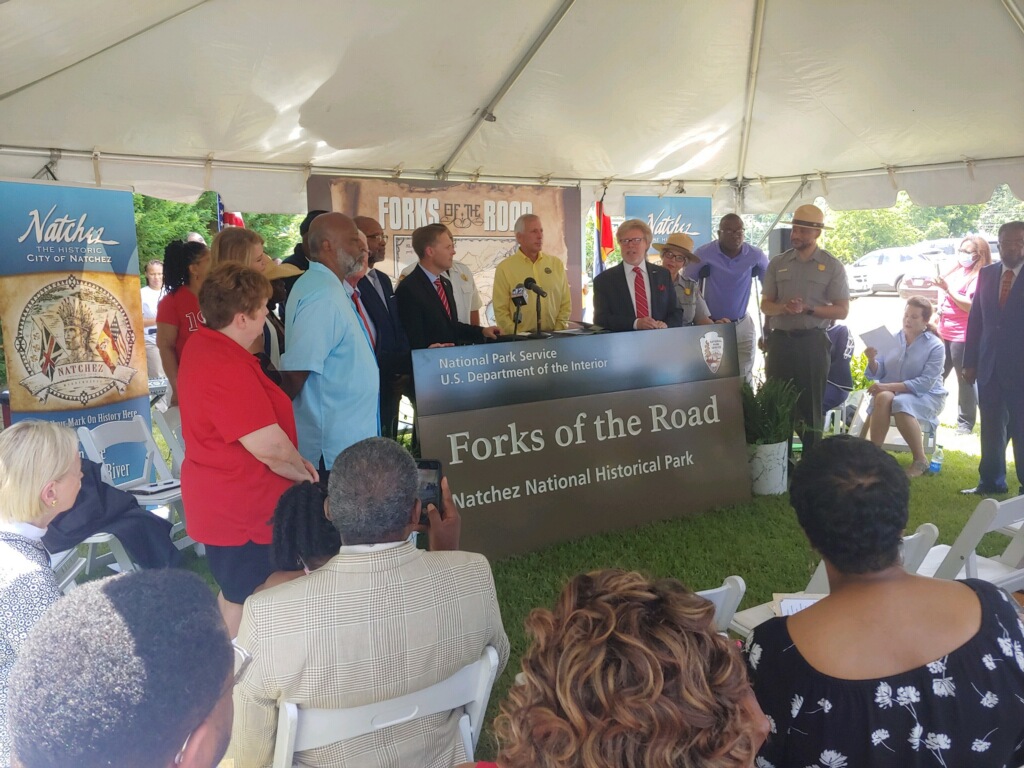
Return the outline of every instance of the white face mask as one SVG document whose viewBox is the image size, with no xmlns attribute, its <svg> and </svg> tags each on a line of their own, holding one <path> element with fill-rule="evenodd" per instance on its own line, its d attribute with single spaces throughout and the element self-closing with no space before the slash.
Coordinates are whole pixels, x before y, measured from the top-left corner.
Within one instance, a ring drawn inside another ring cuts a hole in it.
<svg viewBox="0 0 1024 768">
<path fill-rule="evenodd" d="M 966 269 L 971 267 L 974 262 L 973 256 L 967 255 L 962 255 L 959 259 L 959 264 Z"/>
</svg>

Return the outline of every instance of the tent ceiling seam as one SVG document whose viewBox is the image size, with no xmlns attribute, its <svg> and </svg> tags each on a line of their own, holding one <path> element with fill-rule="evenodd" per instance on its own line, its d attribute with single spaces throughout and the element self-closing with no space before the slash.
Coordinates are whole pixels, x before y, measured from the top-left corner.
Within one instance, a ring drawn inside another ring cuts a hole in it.
<svg viewBox="0 0 1024 768">
<path fill-rule="evenodd" d="M 742 179 L 745 174 L 745 168 L 750 136 L 750 129 L 756 92 L 760 53 L 762 42 L 767 0 L 758 0 L 755 10 L 754 21 L 748 63 L 745 102 L 745 110 L 741 128 L 740 149 L 737 168 L 737 178 Z"/>
<path fill-rule="evenodd" d="M 43 82 L 123 44 L 149 31 L 193 10 L 210 0 L 198 0 L 200 1 L 169 16 L 151 24 L 127 37 L 123 38 L 68 65 L 0 95 L 0 102 L 20 92 Z"/>
<path fill-rule="evenodd" d="M 549 20 L 543 29 L 489 102 L 486 107 L 478 111 L 475 120 L 455 149 L 436 174 L 440 178 L 444 178 L 450 173 L 453 166 L 461 156 L 470 142 L 485 122 L 494 122 L 496 118 L 494 112 L 498 105 L 515 83 L 536 54 L 573 5 L 576 0 L 564 0 L 559 8 Z"/>
<path fill-rule="evenodd" d="M 1014 0 L 1002 0 L 1002 3 L 1005 8 L 1022 33 L 1024 33 L 1024 15 Z"/>
<path fill-rule="evenodd" d="M 79 150 L 0 145 L 0 155 L 85 160 L 91 162 L 98 157 L 101 161 L 146 164 L 203 169 L 207 168 L 244 171 L 263 171 L 318 175 L 332 175 L 391 178 L 396 176 L 396 169 L 367 169 L 312 165 L 308 163 L 276 163 L 215 159 L 208 157 L 180 157 L 110 153 L 94 150 Z M 819 176 L 823 174 L 830 180 L 911 174 L 939 170 L 960 170 L 969 175 L 974 170 L 997 164 L 1024 163 L 1024 156 L 1002 157 L 964 160 L 908 166 L 886 166 L 878 168 L 834 172 L 816 171 Z M 664 179 L 585 178 L 516 176 L 484 173 L 477 169 L 471 172 L 451 174 L 457 178 L 512 181 L 523 183 L 538 183 L 545 177 L 549 184 L 563 186 L 593 185 L 598 186 L 637 186 L 652 187 L 666 184 Z M 687 179 L 685 183 L 691 187 L 715 187 L 723 185 L 740 188 L 756 183 L 764 187 L 806 182 L 807 174 L 786 176 L 733 179 Z M 437 174 L 431 169 L 403 169 L 399 171 L 402 177 L 433 180 Z"/>
</svg>

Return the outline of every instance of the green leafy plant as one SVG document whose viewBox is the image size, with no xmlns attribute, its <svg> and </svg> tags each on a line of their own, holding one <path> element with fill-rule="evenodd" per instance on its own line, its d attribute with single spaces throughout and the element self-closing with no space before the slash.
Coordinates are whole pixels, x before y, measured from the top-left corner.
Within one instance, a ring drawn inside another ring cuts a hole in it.
<svg viewBox="0 0 1024 768">
<path fill-rule="evenodd" d="M 866 377 L 865 372 L 867 365 L 867 357 L 864 353 L 851 357 L 850 365 L 853 384 L 853 391 L 867 389 L 873 382 Z"/>
<path fill-rule="evenodd" d="M 741 391 L 746 439 L 747 444 L 753 445 L 778 443 L 786 441 L 793 435 L 795 423 L 795 410 L 799 394 L 791 382 L 777 379 L 768 379 L 760 384 L 756 393 L 749 383 L 744 382 Z"/>
</svg>

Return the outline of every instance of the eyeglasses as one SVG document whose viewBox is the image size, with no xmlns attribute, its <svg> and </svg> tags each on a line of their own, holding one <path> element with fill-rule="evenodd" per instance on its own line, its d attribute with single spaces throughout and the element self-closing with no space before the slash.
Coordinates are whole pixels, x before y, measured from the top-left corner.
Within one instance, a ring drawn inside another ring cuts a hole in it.
<svg viewBox="0 0 1024 768">
<path fill-rule="evenodd" d="M 739 234 L 740 235 L 744 234 L 745 229 L 741 227 L 742 228 L 721 228 L 719 230 L 722 234 L 735 235 Z"/>
<path fill-rule="evenodd" d="M 367 239 L 377 239 L 382 242 L 386 242 L 388 240 L 388 236 L 382 232 L 374 234 L 367 236 Z"/>
<path fill-rule="evenodd" d="M 232 641 L 232 648 L 235 656 L 234 667 L 234 673 L 232 681 L 232 688 L 236 686 L 241 680 L 253 659 L 252 655 L 245 649 L 239 646 Z M 182 746 L 174 758 L 174 765 L 180 765 L 182 761 L 189 742 L 194 731 L 190 731 L 186 737 Z"/>
<path fill-rule="evenodd" d="M 638 244 L 642 242 L 646 242 L 646 238 L 642 237 L 636 237 L 632 238 L 624 238 L 619 240 L 619 245 L 633 245 Z"/>
<path fill-rule="evenodd" d="M 662 259 L 685 261 L 688 257 L 688 255 L 684 253 L 674 252 L 663 250 L 661 254 Z"/>
</svg>

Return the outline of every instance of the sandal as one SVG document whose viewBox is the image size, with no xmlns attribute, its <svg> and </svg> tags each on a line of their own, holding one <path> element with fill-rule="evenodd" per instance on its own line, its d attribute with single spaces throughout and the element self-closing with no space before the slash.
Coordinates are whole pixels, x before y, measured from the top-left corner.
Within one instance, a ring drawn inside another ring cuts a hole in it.
<svg viewBox="0 0 1024 768">
<path fill-rule="evenodd" d="M 905 474 L 910 478 L 922 476 L 928 472 L 929 468 L 929 464 L 925 462 L 913 461 L 905 470 Z"/>
</svg>

